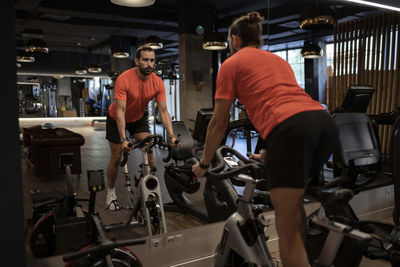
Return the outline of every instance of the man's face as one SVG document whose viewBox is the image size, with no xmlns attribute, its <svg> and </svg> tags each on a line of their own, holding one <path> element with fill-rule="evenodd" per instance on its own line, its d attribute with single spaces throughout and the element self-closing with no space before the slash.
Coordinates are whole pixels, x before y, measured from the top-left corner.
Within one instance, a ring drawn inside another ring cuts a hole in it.
<svg viewBox="0 0 400 267">
<path fill-rule="evenodd" d="M 145 76 L 146 76 L 150 75 L 153 71 L 155 63 L 155 55 L 154 51 L 143 51 L 142 50 L 140 59 L 135 59 L 137 65 L 141 73 Z"/>
</svg>

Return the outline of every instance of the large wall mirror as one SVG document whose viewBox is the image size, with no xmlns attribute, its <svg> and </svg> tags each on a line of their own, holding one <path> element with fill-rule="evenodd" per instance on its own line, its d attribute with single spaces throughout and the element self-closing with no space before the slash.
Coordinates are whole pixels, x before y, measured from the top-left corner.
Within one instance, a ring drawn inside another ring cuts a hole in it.
<svg viewBox="0 0 400 267">
<path fill-rule="evenodd" d="M 56 75 L 17 75 L 17 81 L 19 116 L 21 118 L 62 117 L 83 117 L 106 116 L 108 108 L 113 98 L 113 91 L 112 78 L 105 76 L 93 76 L 79 77 Z"/>
</svg>

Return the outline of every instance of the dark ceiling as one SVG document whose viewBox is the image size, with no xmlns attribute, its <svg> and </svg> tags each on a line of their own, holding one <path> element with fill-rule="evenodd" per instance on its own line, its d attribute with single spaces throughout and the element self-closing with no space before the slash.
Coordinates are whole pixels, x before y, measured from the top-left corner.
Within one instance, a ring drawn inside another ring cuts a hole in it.
<svg viewBox="0 0 400 267">
<path fill-rule="evenodd" d="M 16 0 L 15 7 L 17 49 L 23 49 L 25 42 L 32 37 L 28 34 L 33 30 L 41 30 L 42 34 L 40 36 L 48 45 L 50 51 L 80 52 L 84 53 L 109 54 L 111 45 L 113 40 L 131 40 L 131 44 L 139 43 L 150 35 L 156 35 L 161 38 L 164 44 L 164 48 L 157 52 L 158 59 L 167 58 L 176 62 L 178 55 L 178 37 L 181 32 L 190 32 L 196 23 L 204 25 L 206 32 L 212 30 L 210 25 L 215 25 L 218 31 L 226 35 L 229 26 L 233 19 L 249 11 L 258 10 L 265 18 L 263 39 L 265 44 L 277 44 L 306 39 L 310 36 L 310 32 L 299 28 L 300 13 L 307 7 L 315 5 L 328 6 L 334 10 L 339 22 L 354 19 L 380 11 L 376 9 L 343 1 L 287 0 L 185 0 L 156 0 L 153 6 L 138 8 L 119 6 L 112 3 L 108 0 L 89 1 L 85 0 Z M 313 37 L 327 36 L 332 33 L 328 31 L 313 32 Z M 400 0 L 385 0 L 380 2 L 390 3 L 395 6 L 400 7 Z"/>
</svg>

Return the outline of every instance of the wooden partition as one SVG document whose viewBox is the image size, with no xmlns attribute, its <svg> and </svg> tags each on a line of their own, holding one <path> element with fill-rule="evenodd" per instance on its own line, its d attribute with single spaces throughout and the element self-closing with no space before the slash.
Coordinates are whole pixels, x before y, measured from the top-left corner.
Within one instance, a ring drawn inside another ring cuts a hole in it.
<svg viewBox="0 0 400 267">
<path fill-rule="evenodd" d="M 371 85 L 376 89 L 370 105 L 367 111 L 368 114 L 378 114 L 392 111 L 400 105 L 399 72 L 400 50 L 400 38 L 399 33 L 400 17 L 400 13 L 382 13 L 373 16 L 337 24 L 334 29 L 334 53 L 332 75 L 332 85 L 327 87 L 327 103 L 329 110 L 333 110 L 341 104 L 346 93 L 350 85 L 357 84 Z M 384 125 L 379 125 L 379 134 L 383 159 L 385 160 L 389 157 L 392 126 Z"/>
</svg>

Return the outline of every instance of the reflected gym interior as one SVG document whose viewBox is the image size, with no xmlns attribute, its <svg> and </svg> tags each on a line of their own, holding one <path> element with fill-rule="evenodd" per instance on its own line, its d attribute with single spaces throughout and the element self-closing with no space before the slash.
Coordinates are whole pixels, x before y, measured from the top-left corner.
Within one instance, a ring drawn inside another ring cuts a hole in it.
<svg viewBox="0 0 400 267">
<path fill-rule="evenodd" d="M 251 243 L 253 233 L 247 228 L 251 221 L 265 242 L 271 265 L 248 261 L 232 266 L 283 266 L 280 259 L 273 207 L 266 186 L 260 181 L 255 185 L 238 176 L 215 181 L 206 177 L 195 178 L 190 172 L 191 157 L 200 158 L 204 145 L 207 126 L 213 113 L 217 74 L 222 63 L 231 56 L 227 40 L 229 27 L 233 20 L 251 11 L 257 11 L 264 17 L 261 49 L 274 53 L 288 62 L 300 87 L 315 100 L 324 106 L 340 126 L 341 148 L 334 152 L 320 174 L 324 183 L 351 191 L 351 196 L 339 212 L 341 216 L 330 216 L 338 239 L 344 238 L 338 247 L 324 250 L 336 255 L 334 266 L 400 266 L 400 206 L 400 2 L 396 0 L 296 0 L 124 0 L 79 1 L 29 0 L 16 0 L 3 2 L 2 17 L 10 18 L 7 43 L 14 58 L 3 64 L 16 75 L 7 85 L 10 109 L 15 111 L 16 130 L 7 136 L 6 140 L 18 137 L 18 151 L 9 160 L 17 163 L 15 181 L 4 187 L 6 202 L 14 212 L 18 211 L 15 225 L 6 224 L 18 238 L 13 239 L 20 263 L 14 266 L 186 266 L 191 267 L 216 266 L 216 256 L 221 250 L 228 218 L 247 203 L 252 211 L 252 218 L 238 226 L 246 241 Z M 150 133 L 158 137 L 129 152 L 126 164 L 119 169 L 115 190 L 122 207 L 120 211 L 106 210 L 106 171 L 111 149 L 106 138 L 106 118 L 109 106 L 114 102 L 114 85 L 120 74 L 133 67 L 137 47 L 143 44 L 151 45 L 157 58 L 153 72 L 164 82 L 167 106 L 175 132 L 180 134 L 181 149 L 170 149 L 166 130 L 162 123 L 156 100 L 152 99 L 148 105 Z M 236 152 L 248 159 L 248 154 L 260 152 L 262 141 L 241 103 L 235 100 L 230 109 L 228 128 L 222 144 L 226 168 L 235 169 L 241 159 Z M 323 201 L 312 194 L 305 194 L 304 203 L 308 223 L 321 225 L 306 233 L 306 246 L 310 263 L 327 259 L 321 252 L 329 227 L 316 223 Z M 86 254 L 80 260 L 62 258 L 70 253 L 98 248 L 102 245 L 114 247 Z M 156 170 L 147 170 L 144 151 L 148 148 L 152 144 Z M 352 177 L 344 182 L 338 182 L 338 177 Z"/>
</svg>

